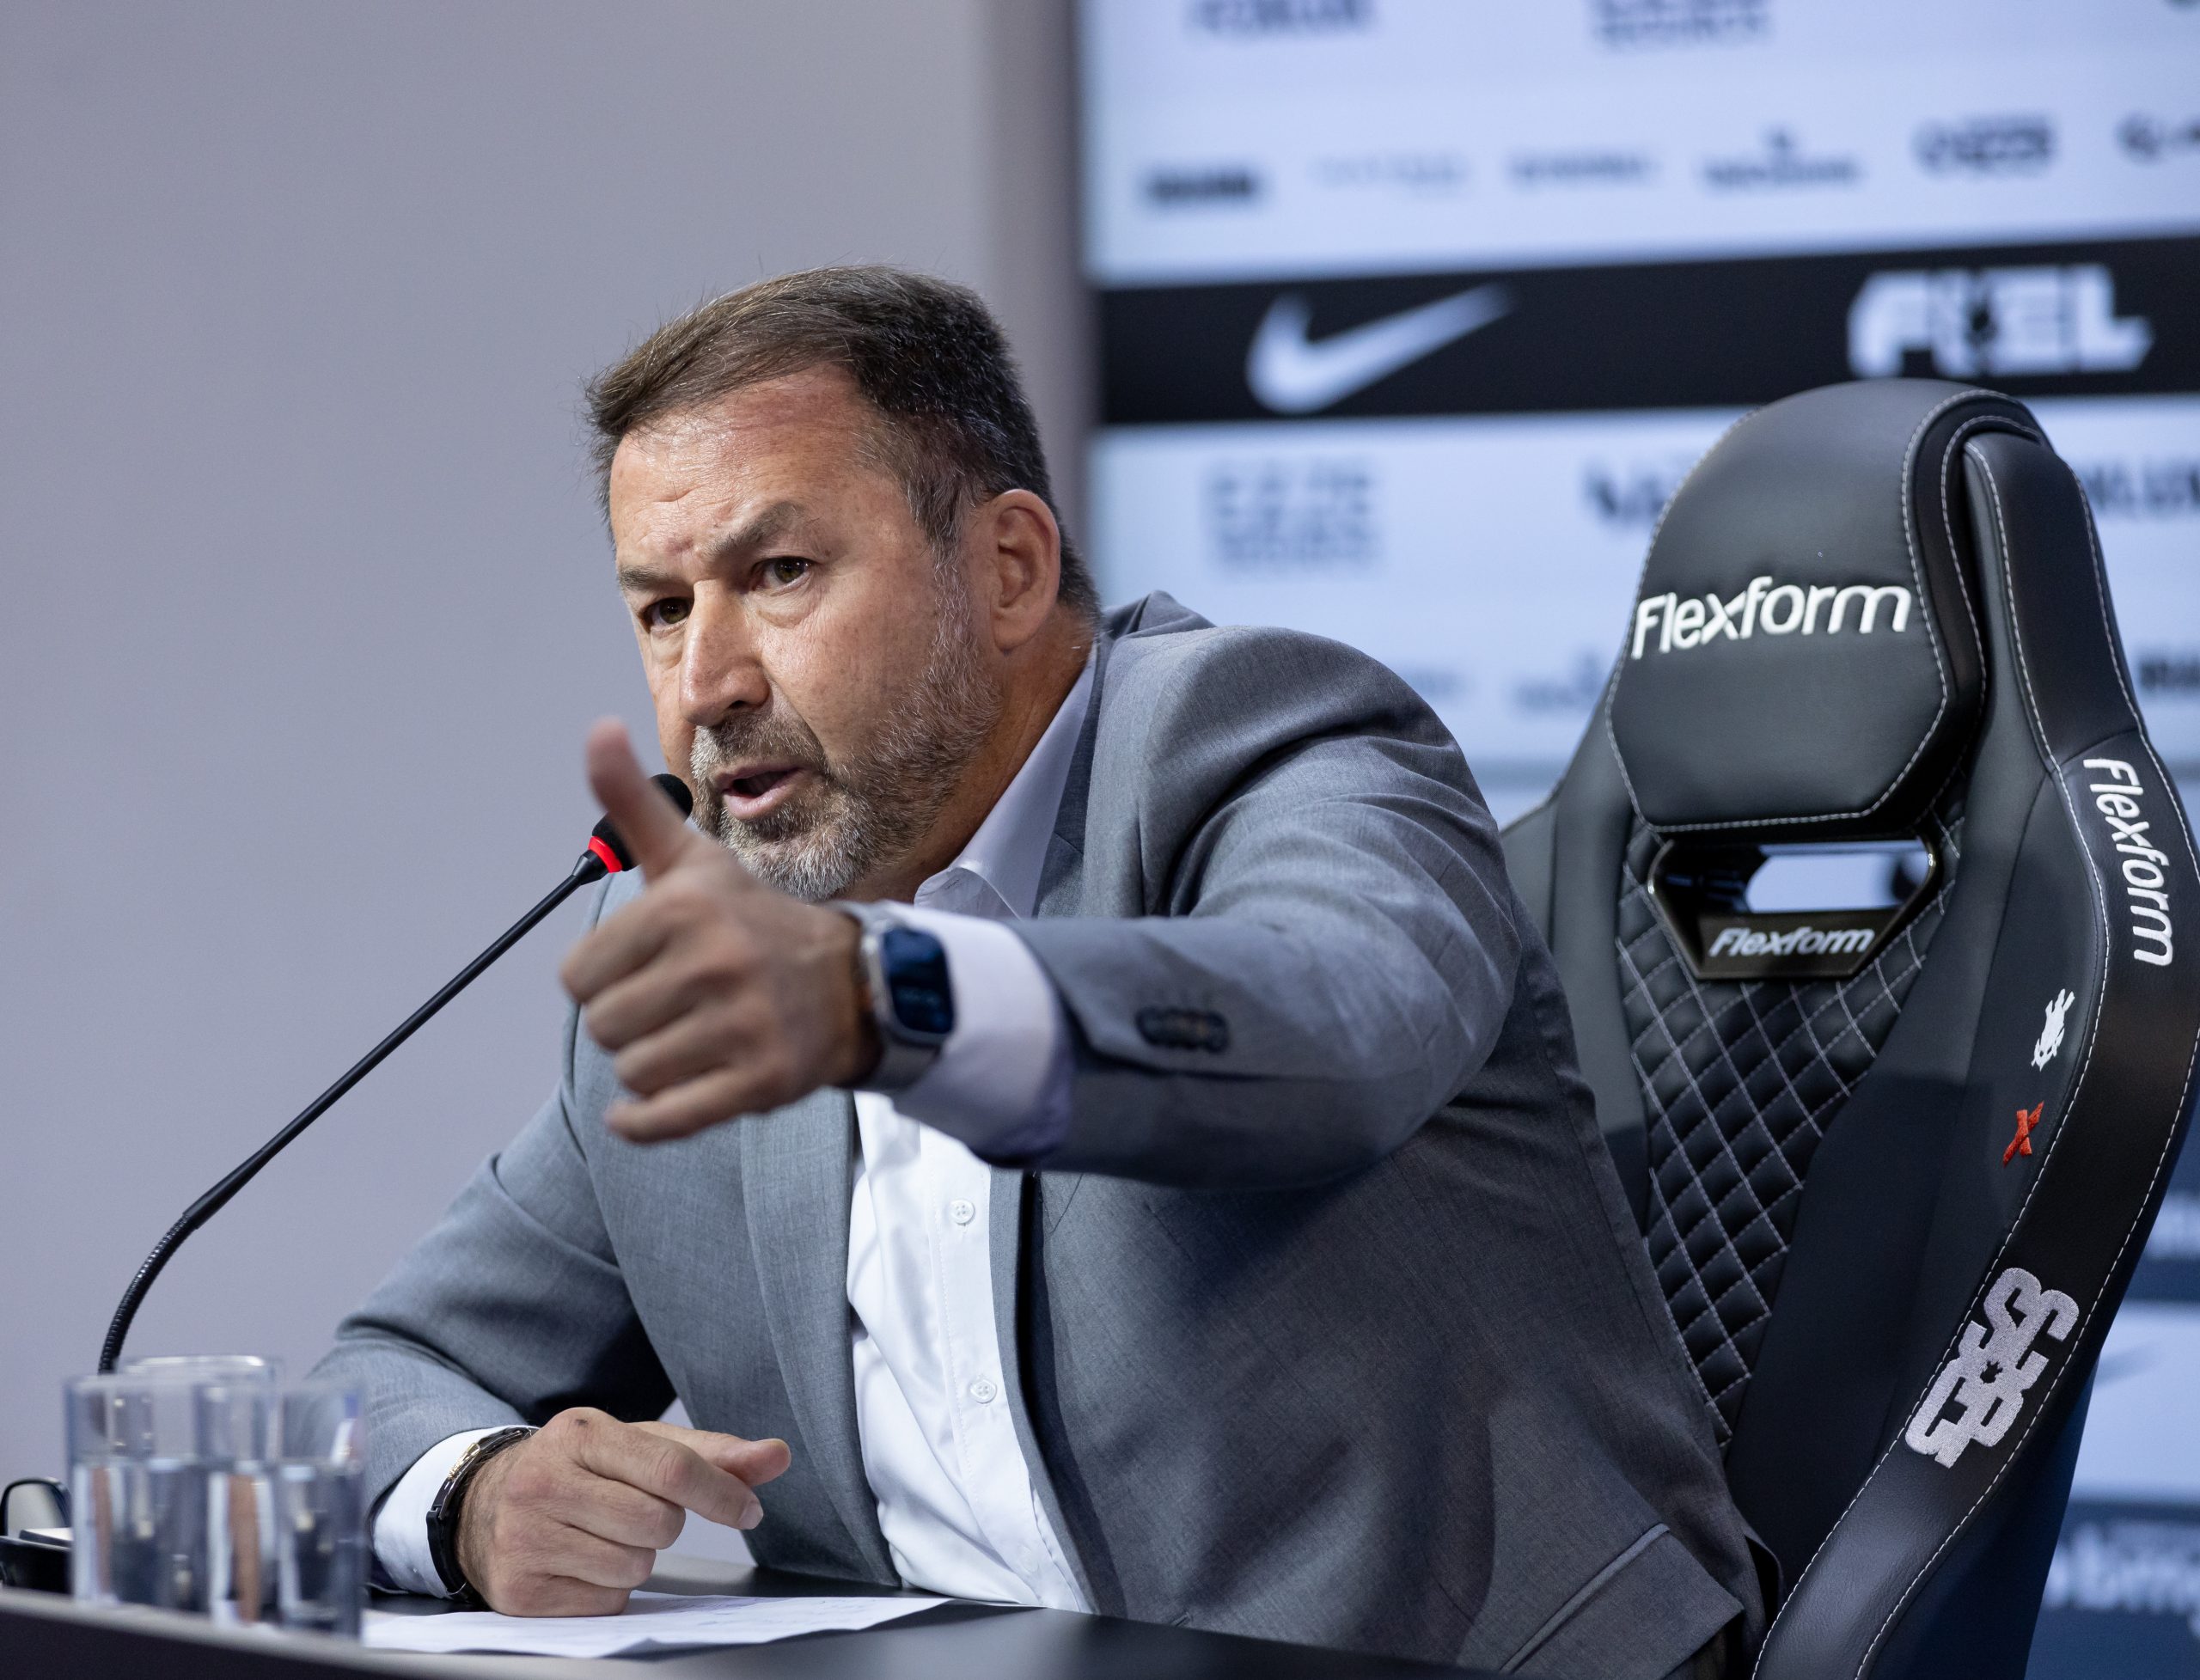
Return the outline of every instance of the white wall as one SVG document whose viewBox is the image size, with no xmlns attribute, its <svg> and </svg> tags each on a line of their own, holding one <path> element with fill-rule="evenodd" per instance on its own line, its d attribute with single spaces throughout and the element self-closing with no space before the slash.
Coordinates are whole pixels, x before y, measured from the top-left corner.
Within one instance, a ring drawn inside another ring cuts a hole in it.
<svg viewBox="0 0 2200 1680">
<path fill-rule="evenodd" d="M 581 731 L 599 713 L 648 714 L 582 464 L 577 385 L 671 311 L 765 273 L 830 260 L 889 260 L 963 278 L 993 296 L 1021 346 L 1072 505 L 1089 391 L 1085 305 L 1074 278 L 1066 0 L 701 0 L 701 3 L 383 0 L 372 6 L 52 0 L 0 9 L 0 813 L 15 864 L 0 882 L 0 1171 L 9 1271 L 0 1287 L 0 1476 L 57 1469 L 60 1382 L 92 1366 L 115 1295 L 169 1220 L 562 874 L 595 817 L 578 767 Z M 308 1135 L 180 1255 L 140 1317 L 134 1351 L 266 1351 L 302 1369 L 334 1323 L 550 1089 L 560 1009 L 552 971 L 573 929 L 570 906 Z"/>
</svg>

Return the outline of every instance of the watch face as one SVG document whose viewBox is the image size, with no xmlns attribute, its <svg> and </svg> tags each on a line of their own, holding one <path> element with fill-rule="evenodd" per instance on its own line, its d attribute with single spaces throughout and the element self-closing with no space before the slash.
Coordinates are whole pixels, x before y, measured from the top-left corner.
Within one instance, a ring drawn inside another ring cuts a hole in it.
<svg viewBox="0 0 2200 1680">
<path fill-rule="evenodd" d="M 908 926 L 898 926 L 887 929 L 879 940 L 880 962 L 895 1023 L 909 1035 L 931 1039 L 944 1038 L 954 1027 L 954 1009 L 944 947 L 932 935 Z"/>
</svg>

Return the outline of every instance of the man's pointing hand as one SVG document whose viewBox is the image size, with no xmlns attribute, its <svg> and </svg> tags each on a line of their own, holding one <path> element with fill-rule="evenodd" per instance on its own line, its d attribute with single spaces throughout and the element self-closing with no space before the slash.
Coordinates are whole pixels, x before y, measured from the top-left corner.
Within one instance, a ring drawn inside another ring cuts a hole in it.
<svg viewBox="0 0 2200 1680">
<path fill-rule="evenodd" d="M 680 811 L 651 781 L 633 754 L 624 726 L 614 719 L 601 719 L 590 729 L 584 745 L 585 771 L 592 790 L 641 871 L 651 879 L 670 871 L 691 851 L 727 856 L 723 849 L 688 825 Z"/>
<path fill-rule="evenodd" d="M 776 1439 L 758 1440 L 655 1422 L 627 1423 L 585 1407 L 560 1413 L 529 1439 L 491 1459 L 468 1488 L 460 1510 L 457 1555 L 464 1577 L 493 1609 L 516 1616 L 615 1615 L 651 1572 L 657 1552 L 676 1541 L 689 1510 L 724 1526 L 751 1530 L 763 1517 L 755 1489 L 782 1474 L 789 1464 L 789 1445 Z"/>
<path fill-rule="evenodd" d="M 619 1081 L 639 1100 L 615 1102 L 605 1115 L 611 1127 L 635 1142 L 678 1139 L 737 1116 L 779 1108 L 823 1085 L 850 1084 L 877 1055 L 867 1019 L 859 1008 L 856 974 L 857 926 L 846 915 L 803 903 L 754 878 L 724 847 L 686 825 L 669 800 L 651 785 L 620 724 L 606 720 L 590 730 L 586 752 L 590 783 L 646 877 L 641 895 L 602 921 L 569 952 L 560 974 L 591 1037 L 612 1056 Z"/>
</svg>

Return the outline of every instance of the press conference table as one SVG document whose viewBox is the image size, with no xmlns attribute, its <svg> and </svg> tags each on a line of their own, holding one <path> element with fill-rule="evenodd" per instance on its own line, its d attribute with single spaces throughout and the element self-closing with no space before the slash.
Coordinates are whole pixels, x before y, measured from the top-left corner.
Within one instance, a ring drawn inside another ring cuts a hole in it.
<svg viewBox="0 0 2200 1680">
<path fill-rule="evenodd" d="M 633 1680 L 641 1664 L 652 1674 L 764 1680 L 1374 1680 L 1444 1675 L 1460 1680 L 1469 1671 L 1067 1612 L 950 1604 L 863 1632 L 818 1634 L 772 1645 L 668 1651 L 620 1659 L 585 1659 L 502 1655 L 428 1656 L 383 1652 L 315 1637 L 217 1628 L 205 1621 L 155 1612 L 100 1610 L 54 1596 L 0 1587 L 0 1671 L 9 1680 L 143 1675 L 166 1680 L 296 1680 L 357 1674 L 503 1680 Z M 648 1585 L 657 1591 L 778 1595 L 876 1593 L 877 1588 L 675 1557 Z M 436 1613 L 434 1601 L 376 1598 L 375 1608 Z"/>
</svg>

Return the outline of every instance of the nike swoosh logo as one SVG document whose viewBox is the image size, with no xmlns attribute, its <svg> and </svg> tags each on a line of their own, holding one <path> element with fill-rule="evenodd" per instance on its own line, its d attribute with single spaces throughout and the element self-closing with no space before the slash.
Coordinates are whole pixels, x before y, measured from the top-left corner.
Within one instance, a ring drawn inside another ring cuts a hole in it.
<svg viewBox="0 0 2200 1680">
<path fill-rule="evenodd" d="M 1247 358 L 1246 378 L 1253 394 L 1269 410 L 1298 415 L 1323 409 L 1506 315 L 1512 303 L 1503 284 L 1488 284 L 1311 342 L 1308 340 L 1312 307 L 1300 293 L 1286 294 L 1275 299 L 1259 326 Z"/>
</svg>

